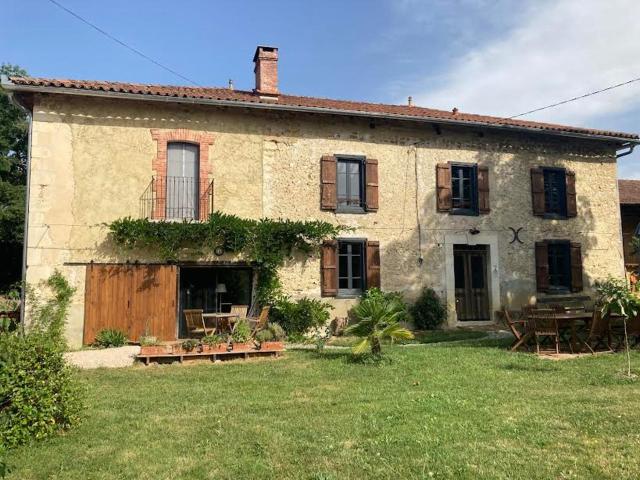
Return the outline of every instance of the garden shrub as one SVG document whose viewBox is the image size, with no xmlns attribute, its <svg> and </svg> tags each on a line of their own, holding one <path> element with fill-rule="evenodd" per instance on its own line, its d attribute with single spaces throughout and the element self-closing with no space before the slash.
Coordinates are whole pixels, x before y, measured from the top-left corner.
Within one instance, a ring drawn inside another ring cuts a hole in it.
<svg viewBox="0 0 640 480">
<path fill-rule="evenodd" d="M 398 322 L 404 322 L 409 321 L 408 307 L 406 302 L 402 293 L 393 291 L 389 292 L 383 291 L 376 287 L 366 290 L 364 293 L 361 300 L 367 299 L 378 300 L 391 303 L 396 302 L 403 307 L 397 319 Z M 350 316 L 354 316 L 353 312 L 350 312 Z"/>
<path fill-rule="evenodd" d="M 70 301 L 74 291 L 59 272 L 55 272 L 44 284 L 52 293 L 44 302 L 28 288 L 28 326 L 23 333 L 18 330 L 11 332 L 0 332 L 0 450 L 47 437 L 61 430 L 68 429 L 79 421 L 83 395 L 72 368 L 67 365 L 63 356 L 66 346 L 63 329 Z"/>
<path fill-rule="evenodd" d="M 444 304 L 434 290 L 430 288 L 424 288 L 416 302 L 410 307 L 409 311 L 413 319 L 415 328 L 423 330 L 435 329 L 442 325 L 446 318 L 447 314 Z"/>
<path fill-rule="evenodd" d="M 304 298 L 294 301 L 286 296 L 280 296 L 274 303 L 270 312 L 271 320 L 281 326 L 289 336 L 295 336 L 304 334 L 315 328 L 323 327 L 328 324 L 330 317 L 330 311 L 333 307 L 329 303 L 314 299 Z"/>
<path fill-rule="evenodd" d="M 121 347 L 127 344 L 128 341 L 127 334 L 119 330 L 115 329 L 103 329 L 98 332 L 94 341 L 94 345 L 104 348 Z"/>
</svg>

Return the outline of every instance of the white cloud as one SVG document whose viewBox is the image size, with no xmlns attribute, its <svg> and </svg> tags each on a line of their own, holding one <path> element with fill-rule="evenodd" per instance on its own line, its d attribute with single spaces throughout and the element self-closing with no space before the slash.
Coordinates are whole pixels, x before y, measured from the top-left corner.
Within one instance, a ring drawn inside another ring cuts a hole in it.
<svg viewBox="0 0 640 480">
<path fill-rule="evenodd" d="M 510 116 L 640 76 L 640 5 L 640 0 L 561 0 L 549 1 L 535 0 L 528 3 L 513 3 L 513 8 L 518 9 L 517 22 L 501 35 L 485 44 L 478 45 L 451 63 L 444 72 L 436 72 L 414 83 L 398 102 L 403 102 L 409 93 L 419 105 L 449 110 L 454 106 L 465 112 Z M 604 117 L 640 109 L 640 82 L 529 116 L 524 118 L 580 125 L 587 125 L 600 117 Z"/>
</svg>

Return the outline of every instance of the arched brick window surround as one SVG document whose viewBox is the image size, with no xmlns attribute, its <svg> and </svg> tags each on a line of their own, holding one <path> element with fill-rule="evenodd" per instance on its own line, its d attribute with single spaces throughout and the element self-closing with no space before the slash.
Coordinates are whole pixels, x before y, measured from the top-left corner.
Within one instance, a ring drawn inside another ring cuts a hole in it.
<svg viewBox="0 0 640 480">
<path fill-rule="evenodd" d="M 211 173 L 211 166 L 209 160 L 209 146 L 214 143 L 214 135 L 210 133 L 185 129 L 163 130 L 165 129 L 151 129 L 151 135 L 153 140 L 157 142 L 157 152 L 152 164 L 153 175 L 162 177 L 166 176 L 167 168 L 167 144 L 173 142 L 182 142 L 195 144 L 199 146 L 199 180 L 201 186 L 208 185 Z M 159 192 L 155 192 L 156 204 L 154 209 L 153 218 L 160 219 L 164 218 L 166 205 L 164 195 L 158 195 Z M 201 218 L 206 211 L 203 204 L 200 206 Z M 154 187 L 159 183 L 154 183 Z M 160 188 L 165 188 L 163 184 Z"/>
</svg>

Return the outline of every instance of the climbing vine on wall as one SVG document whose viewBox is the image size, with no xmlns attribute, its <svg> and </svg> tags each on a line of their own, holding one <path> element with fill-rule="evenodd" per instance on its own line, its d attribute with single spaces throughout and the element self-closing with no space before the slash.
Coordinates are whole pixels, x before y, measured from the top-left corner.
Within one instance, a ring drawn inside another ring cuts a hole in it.
<svg viewBox="0 0 640 480">
<path fill-rule="evenodd" d="M 260 220 L 246 219 L 216 211 L 204 222 L 185 221 L 181 222 L 157 221 L 146 219 L 121 218 L 107 225 L 112 239 L 116 244 L 130 250 L 141 249 L 153 251 L 164 260 L 175 261 L 184 253 L 203 255 L 210 253 L 219 248 L 226 252 L 241 255 L 245 260 L 255 263 L 258 268 L 257 298 L 260 303 L 269 302 L 280 293 L 280 281 L 278 275 L 278 270 L 295 250 L 307 253 L 317 251 L 323 240 L 336 237 L 345 227 L 333 225 L 323 221 L 297 221 L 265 218 Z"/>
</svg>

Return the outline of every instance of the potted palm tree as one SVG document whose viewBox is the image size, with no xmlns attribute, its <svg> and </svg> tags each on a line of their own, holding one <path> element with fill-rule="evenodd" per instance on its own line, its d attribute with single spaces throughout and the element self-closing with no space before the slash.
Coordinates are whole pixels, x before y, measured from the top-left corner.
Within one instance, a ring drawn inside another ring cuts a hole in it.
<svg viewBox="0 0 640 480">
<path fill-rule="evenodd" d="M 357 355 L 364 354 L 370 347 L 371 355 L 382 356 L 382 339 L 401 340 L 414 338 L 412 332 L 402 326 L 399 321 L 406 313 L 406 305 L 395 295 L 384 294 L 367 295 L 354 307 L 352 311 L 358 323 L 346 328 L 344 334 L 363 337 L 361 341 L 352 347 L 353 353 Z"/>
<path fill-rule="evenodd" d="M 251 334 L 251 328 L 246 320 L 240 320 L 236 325 L 231 335 L 232 345 L 232 351 L 247 351 L 252 349 Z"/>
<path fill-rule="evenodd" d="M 201 342 L 202 346 L 202 353 L 215 353 L 226 352 L 228 345 L 227 338 L 222 335 L 212 334 L 214 335 L 208 335 L 202 338 Z"/>
</svg>

